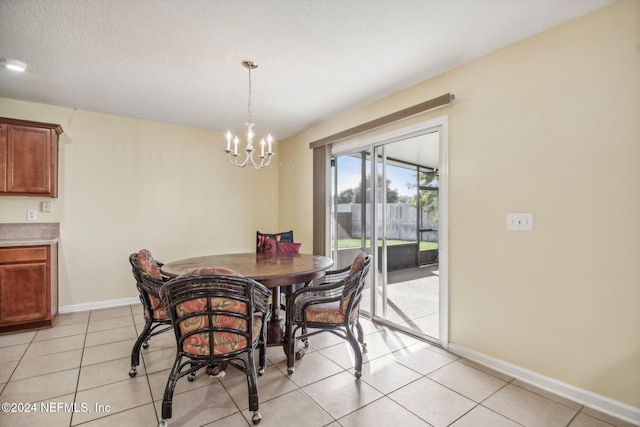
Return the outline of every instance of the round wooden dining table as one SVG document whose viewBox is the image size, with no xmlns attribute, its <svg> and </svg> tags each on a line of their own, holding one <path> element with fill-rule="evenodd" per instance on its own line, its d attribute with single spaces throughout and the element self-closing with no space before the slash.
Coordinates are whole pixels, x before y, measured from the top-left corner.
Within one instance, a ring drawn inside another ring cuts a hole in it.
<svg viewBox="0 0 640 427">
<path fill-rule="evenodd" d="M 307 282 L 323 275 L 325 271 L 333 265 L 333 261 L 329 258 L 320 255 L 300 254 L 252 253 L 237 253 L 235 254 L 223 254 L 202 256 L 173 261 L 165 264 L 160 268 L 166 275 L 173 276 L 185 274 L 199 267 L 225 267 L 233 270 L 244 276 L 255 280 L 269 288 L 273 288 Z"/>
<path fill-rule="evenodd" d="M 253 279 L 272 290 L 272 311 L 271 318 L 267 333 L 269 345 L 283 345 L 286 354 L 287 349 L 284 323 L 280 313 L 280 287 L 284 287 L 287 295 L 291 294 L 293 285 L 304 283 L 324 275 L 326 270 L 332 266 L 333 262 L 330 258 L 318 255 L 302 254 L 245 253 L 200 256 L 173 261 L 162 265 L 161 271 L 170 277 L 186 274 L 200 267 L 225 267 L 233 270 L 245 277 Z"/>
</svg>

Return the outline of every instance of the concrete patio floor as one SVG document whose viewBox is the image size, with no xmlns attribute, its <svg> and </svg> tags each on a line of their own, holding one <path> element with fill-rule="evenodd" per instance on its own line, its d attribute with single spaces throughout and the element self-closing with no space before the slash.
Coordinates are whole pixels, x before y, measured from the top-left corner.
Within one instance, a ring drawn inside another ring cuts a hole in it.
<svg viewBox="0 0 640 427">
<path fill-rule="evenodd" d="M 402 327 L 412 329 L 415 333 L 438 339 L 439 337 L 439 268 L 438 263 L 426 266 L 400 270 L 388 273 L 387 298 L 386 313 L 382 313 L 380 308 L 376 314 L 390 322 Z M 360 309 L 368 313 L 371 309 L 371 296 L 370 289 L 368 286 L 363 293 L 363 298 Z M 381 305 L 382 297 L 382 290 L 379 284 L 376 290 L 377 298 L 377 303 Z M 372 275 L 370 280 L 380 281 L 379 273 L 375 279 Z"/>
</svg>

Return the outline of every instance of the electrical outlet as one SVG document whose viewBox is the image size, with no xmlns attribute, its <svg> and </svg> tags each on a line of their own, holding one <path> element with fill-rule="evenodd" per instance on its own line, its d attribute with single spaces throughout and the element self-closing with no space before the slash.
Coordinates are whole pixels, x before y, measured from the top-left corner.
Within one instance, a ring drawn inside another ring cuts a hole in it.
<svg viewBox="0 0 640 427">
<path fill-rule="evenodd" d="M 33 209 L 28 209 L 27 212 L 27 221 L 36 221 L 37 219 L 37 210 Z"/>
<path fill-rule="evenodd" d="M 42 201 L 41 206 L 41 211 L 45 213 L 50 213 L 52 208 L 51 205 L 51 201 Z"/>
<path fill-rule="evenodd" d="M 533 229 L 533 215 L 530 213 L 507 213 L 507 230 L 532 231 Z"/>
</svg>

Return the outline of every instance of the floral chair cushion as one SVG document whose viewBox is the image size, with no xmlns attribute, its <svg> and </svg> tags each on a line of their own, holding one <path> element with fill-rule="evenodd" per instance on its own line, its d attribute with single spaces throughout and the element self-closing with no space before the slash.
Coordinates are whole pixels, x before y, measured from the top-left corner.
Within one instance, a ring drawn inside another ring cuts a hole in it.
<svg viewBox="0 0 640 427">
<path fill-rule="evenodd" d="M 364 267 L 366 256 L 363 252 L 359 252 L 354 259 L 352 263 L 349 271 L 349 275 L 351 275 L 362 269 Z M 350 300 L 350 297 L 344 298 L 340 301 L 340 309 L 344 315 L 345 314 Z"/>
<path fill-rule="evenodd" d="M 366 256 L 363 252 L 359 252 L 354 259 L 352 263 L 349 271 L 349 275 L 351 275 L 360 269 L 364 267 Z"/>
<path fill-rule="evenodd" d="M 147 249 L 141 249 L 138 254 L 138 263 L 141 269 L 147 274 L 152 277 L 156 279 L 163 279 L 161 274 L 157 263 L 151 254 Z"/>
<path fill-rule="evenodd" d="M 331 323 L 340 324 L 344 322 L 345 314 L 341 307 L 341 302 L 335 301 L 336 302 L 321 303 L 308 306 L 305 312 L 305 319 L 307 322 L 326 323 Z M 356 319 L 358 315 L 358 310 L 354 309 L 350 316 L 350 320 L 352 321 Z"/>
<path fill-rule="evenodd" d="M 148 249 L 143 249 L 138 252 L 138 265 L 148 275 L 156 279 L 161 280 L 162 276 L 157 263 Z M 148 293 L 148 295 L 151 305 L 151 309 L 153 312 L 153 316 L 155 320 L 164 320 L 169 318 L 166 312 L 166 309 L 161 299 L 156 295 Z M 150 319 L 149 309 L 145 308 L 144 315 L 146 319 Z"/>
<path fill-rule="evenodd" d="M 155 320 L 162 320 L 169 319 L 169 316 L 166 311 L 166 308 L 162 301 L 159 297 L 149 294 L 148 295 L 149 299 L 151 303 L 151 307 L 153 311 L 153 316 Z M 145 318 L 148 319 L 150 318 L 148 310 L 145 307 L 144 314 Z"/>
<path fill-rule="evenodd" d="M 245 337 L 237 333 L 217 331 L 213 333 L 213 350 L 215 356 L 246 348 L 248 344 Z M 183 351 L 196 355 L 209 355 L 211 346 L 209 340 L 210 334 L 204 331 L 189 336 L 183 343 Z M 212 309 L 242 314 L 247 314 L 247 305 L 240 301 L 222 297 L 212 297 L 210 300 Z M 180 331 L 183 335 L 191 331 L 209 328 L 209 317 L 204 315 L 187 318 L 179 323 Z M 232 316 L 220 315 L 213 315 L 212 320 L 214 325 L 244 331 L 248 330 L 246 320 Z M 178 317 L 194 312 L 206 309 L 207 303 L 206 298 L 200 298 L 179 303 L 176 307 L 176 313 Z M 262 314 L 254 314 L 252 337 L 253 342 L 259 338 L 262 327 Z"/>
</svg>

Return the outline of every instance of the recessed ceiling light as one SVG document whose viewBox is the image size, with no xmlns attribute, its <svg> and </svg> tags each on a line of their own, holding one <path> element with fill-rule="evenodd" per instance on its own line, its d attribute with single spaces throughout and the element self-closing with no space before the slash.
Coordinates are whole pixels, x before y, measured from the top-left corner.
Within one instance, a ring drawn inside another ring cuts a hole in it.
<svg viewBox="0 0 640 427">
<path fill-rule="evenodd" d="M 23 72 L 28 68 L 27 64 L 21 61 L 13 59 L 1 58 L 0 59 L 0 64 L 6 68 L 14 71 Z"/>
</svg>

